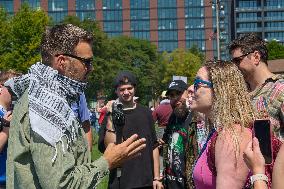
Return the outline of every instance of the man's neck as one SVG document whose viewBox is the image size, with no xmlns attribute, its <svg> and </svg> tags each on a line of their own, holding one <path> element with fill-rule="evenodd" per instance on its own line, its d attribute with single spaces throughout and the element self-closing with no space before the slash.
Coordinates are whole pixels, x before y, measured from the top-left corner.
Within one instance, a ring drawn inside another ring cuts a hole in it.
<svg viewBox="0 0 284 189">
<path fill-rule="evenodd" d="M 247 81 L 249 85 L 251 91 L 253 91 L 258 87 L 262 85 L 265 81 L 266 80 L 269 78 L 271 78 L 274 74 L 270 72 L 266 66 L 261 69 L 256 70 L 252 75 L 252 77 L 247 80 L 249 81 Z"/>
<path fill-rule="evenodd" d="M 136 108 L 136 103 L 135 103 L 132 101 L 128 102 L 123 102 L 123 109 L 132 109 Z"/>
</svg>

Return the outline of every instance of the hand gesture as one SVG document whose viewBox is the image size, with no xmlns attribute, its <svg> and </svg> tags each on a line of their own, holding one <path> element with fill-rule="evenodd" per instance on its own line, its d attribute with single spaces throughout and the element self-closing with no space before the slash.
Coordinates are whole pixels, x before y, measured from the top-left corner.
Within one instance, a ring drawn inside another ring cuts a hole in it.
<svg viewBox="0 0 284 189">
<path fill-rule="evenodd" d="M 146 147 L 146 139 L 144 138 L 138 139 L 138 135 L 136 134 L 133 135 L 125 141 L 123 143 L 116 145 L 114 143 L 110 143 L 107 147 L 103 156 L 108 161 L 109 167 L 110 170 L 118 167 L 125 161 L 138 155 L 139 155 L 139 152 Z"/>
</svg>

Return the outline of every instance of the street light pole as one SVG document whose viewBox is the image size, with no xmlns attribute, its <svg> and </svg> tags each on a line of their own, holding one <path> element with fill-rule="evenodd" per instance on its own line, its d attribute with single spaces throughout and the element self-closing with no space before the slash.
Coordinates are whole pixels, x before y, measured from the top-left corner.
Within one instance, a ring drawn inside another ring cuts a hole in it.
<svg viewBox="0 0 284 189">
<path fill-rule="evenodd" d="M 220 2 L 220 0 L 216 0 L 216 28 L 217 32 L 216 30 L 217 34 L 216 32 L 217 49 L 217 58 L 218 60 L 222 59 L 220 57 L 220 33 L 219 18 Z"/>
</svg>

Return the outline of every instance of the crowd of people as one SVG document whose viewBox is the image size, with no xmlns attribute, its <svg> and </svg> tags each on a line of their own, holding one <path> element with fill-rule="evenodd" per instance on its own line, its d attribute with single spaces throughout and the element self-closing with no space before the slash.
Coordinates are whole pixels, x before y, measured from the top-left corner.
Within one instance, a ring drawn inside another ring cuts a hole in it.
<svg viewBox="0 0 284 189">
<path fill-rule="evenodd" d="M 89 73 L 93 71 L 92 60 L 93 35 L 79 27 L 69 24 L 61 24 L 46 29 L 41 42 L 41 60 L 30 67 L 27 74 L 21 74 L 12 70 L 0 71 L 0 188 L 95 188 L 108 175 L 108 189 L 179 189 L 252 188 L 256 189 L 265 188 L 284 189 L 284 183 L 281 179 L 284 175 L 284 148 L 282 144 L 284 137 L 284 76 L 271 73 L 267 65 L 268 53 L 265 42 L 254 34 L 245 34 L 231 42 L 229 49 L 232 59 L 228 61 L 208 61 L 197 71 L 194 83 L 188 84 L 182 80 L 172 80 L 162 94 L 160 104 L 153 110 L 138 103 L 135 94 L 139 85 L 136 76 L 128 71 L 121 71 L 115 76 L 113 88 L 118 98 L 108 102 L 99 109 L 100 117 L 93 112 L 94 119 L 90 116 L 84 92 Z M 256 139 L 253 126 L 256 120 L 270 120 L 271 163 L 266 163 L 260 147 L 261 140 Z M 93 145 L 91 125 L 95 125 L 99 135 L 98 148 L 104 154 L 98 159 L 92 162 L 90 153 Z"/>
</svg>

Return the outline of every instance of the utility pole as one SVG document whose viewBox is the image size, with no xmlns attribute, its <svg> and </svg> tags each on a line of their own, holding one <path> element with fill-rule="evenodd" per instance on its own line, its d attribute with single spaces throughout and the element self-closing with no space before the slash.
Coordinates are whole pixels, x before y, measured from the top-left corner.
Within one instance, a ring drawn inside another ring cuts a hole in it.
<svg viewBox="0 0 284 189">
<path fill-rule="evenodd" d="M 216 0 L 216 4 L 215 2 L 216 6 L 216 33 L 217 31 L 216 35 L 217 49 L 217 59 L 219 60 L 221 59 L 220 54 L 220 31 L 219 18 L 220 2 L 220 0 Z"/>
</svg>

